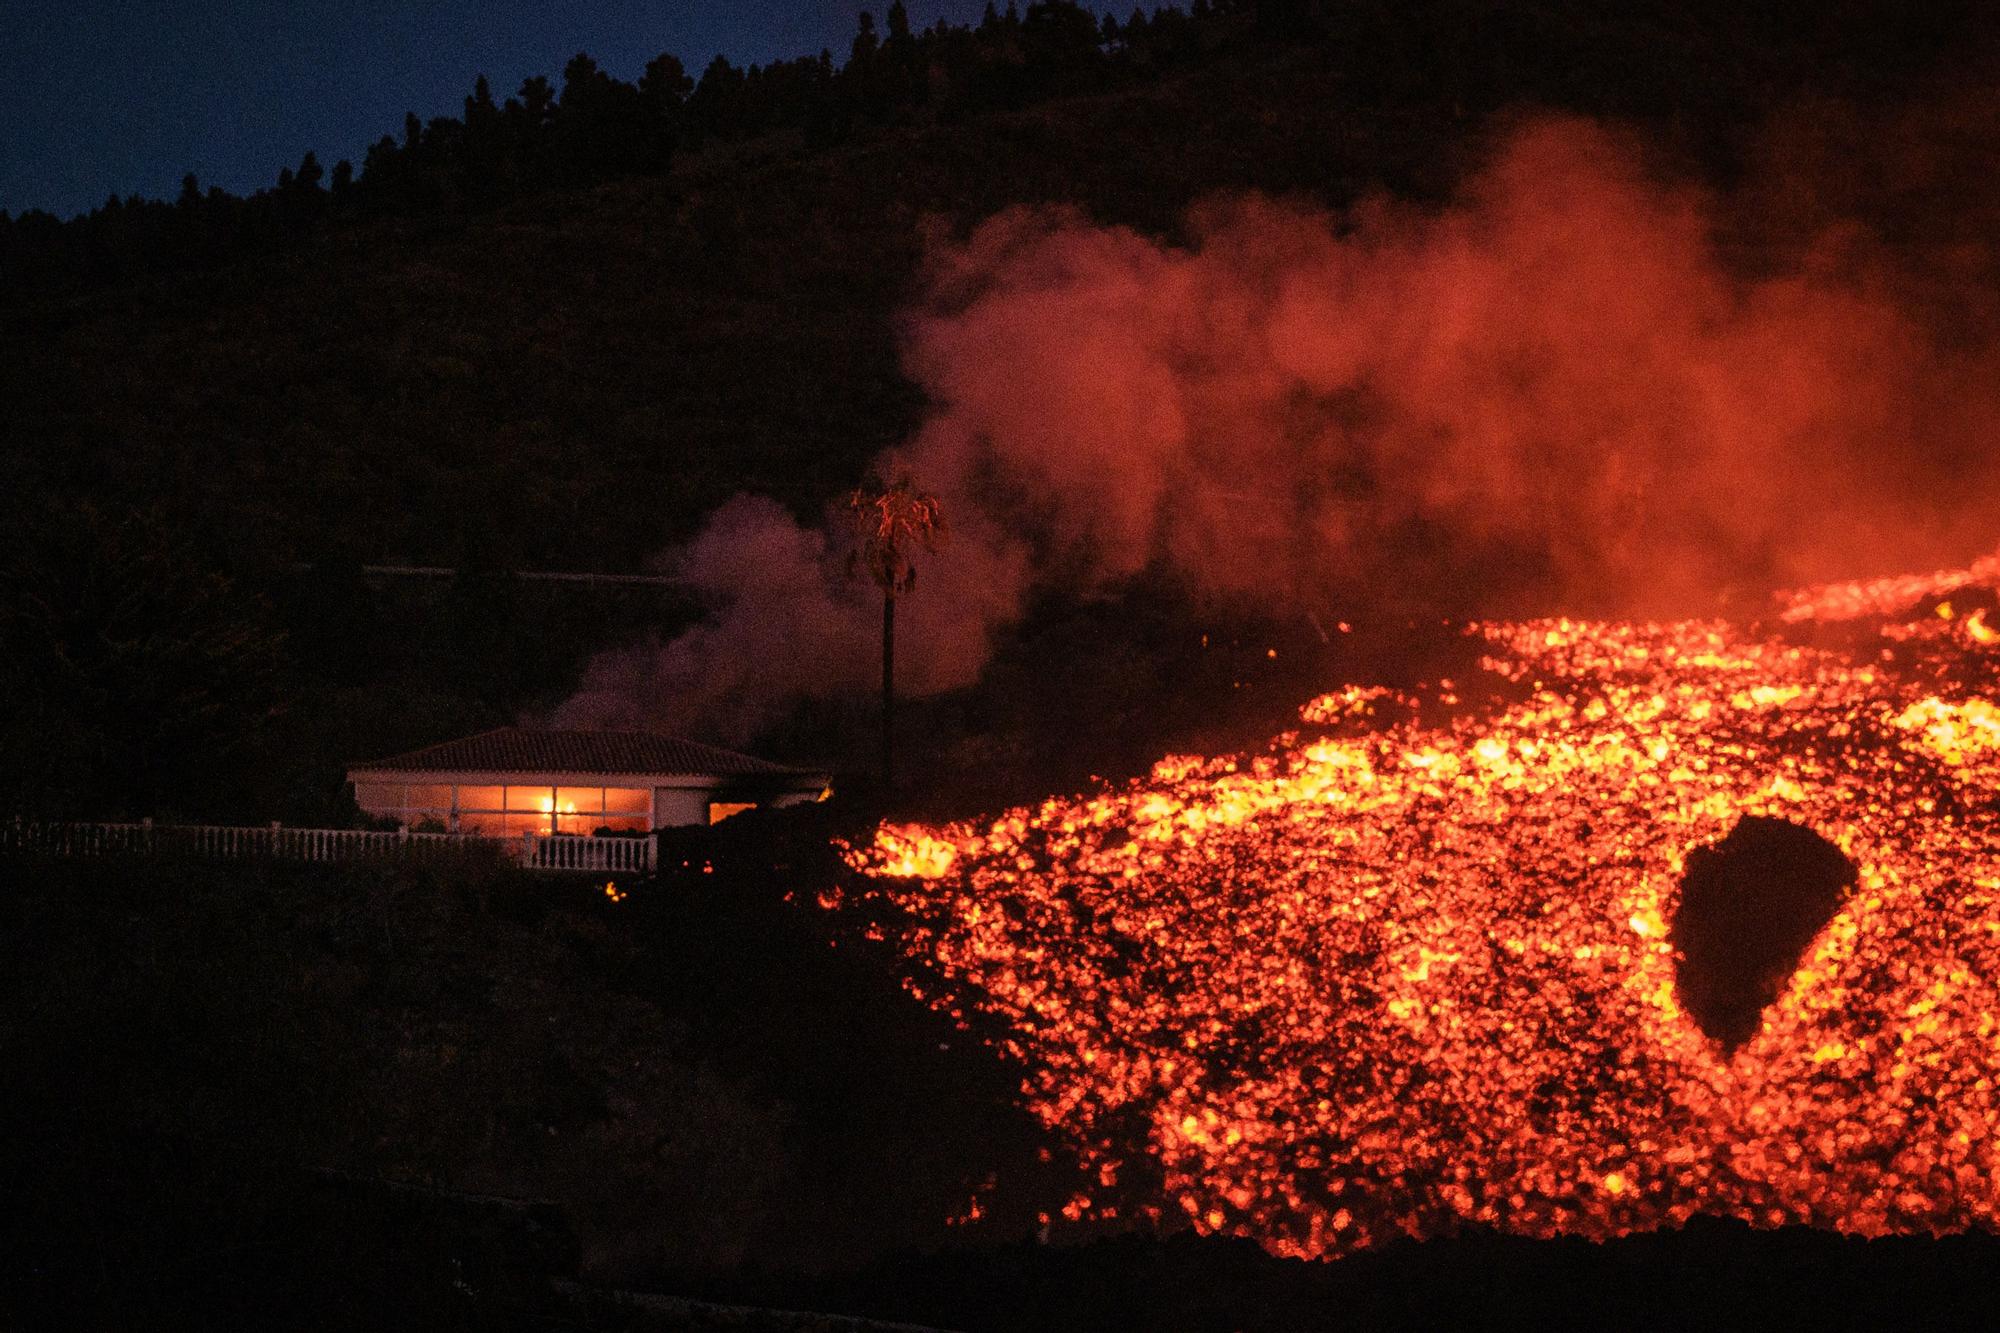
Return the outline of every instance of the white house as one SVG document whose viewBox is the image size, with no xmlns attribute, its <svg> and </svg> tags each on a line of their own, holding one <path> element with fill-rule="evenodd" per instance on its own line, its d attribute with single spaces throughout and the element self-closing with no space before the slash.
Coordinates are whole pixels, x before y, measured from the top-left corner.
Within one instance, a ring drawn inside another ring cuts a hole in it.
<svg viewBox="0 0 2000 1333">
<path fill-rule="evenodd" d="M 781 765 L 720 748 L 646 732 L 554 730 L 507 727 L 352 766 L 347 773 L 361 810 L 413 827 L 431 824 L 448 831 L 502 836 L 644 832 L 663 827 L 713 823 L 750 808 L 799 804 L 830 794 L 830 775 Z"/>
</svg>

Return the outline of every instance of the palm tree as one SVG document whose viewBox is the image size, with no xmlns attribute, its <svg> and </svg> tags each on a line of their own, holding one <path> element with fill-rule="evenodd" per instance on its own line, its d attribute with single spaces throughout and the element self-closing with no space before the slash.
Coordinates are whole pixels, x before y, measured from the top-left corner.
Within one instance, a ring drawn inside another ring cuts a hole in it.
<svg viewBox="0 0 2000 1333">
<path fill-rule="evenodd" d="M 888 485 L 873 475 L 849 496 L 849 507 L 860 542 L 850 558 L 850 574 L 864 570 L 883 591 L 882 652 L 882 771 L 885 785 L 894 783 L 894 617 L 897 595 L 912 591 L 917 574 L 912 558 L 915 547 L 934 552 L 942 545 L 947 533 L 941 507 L 935 496 L 917 490 L 907 474 Z"/>
</svg>

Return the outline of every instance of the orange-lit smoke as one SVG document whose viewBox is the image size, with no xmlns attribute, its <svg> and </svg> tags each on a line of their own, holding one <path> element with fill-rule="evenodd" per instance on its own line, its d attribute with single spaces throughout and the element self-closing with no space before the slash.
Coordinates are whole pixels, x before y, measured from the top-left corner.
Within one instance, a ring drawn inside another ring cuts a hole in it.
<svg viewBox="0 0 2000 1333">
<path fill-rule="evenodd" d="M 1571 608 L 1707 611 L 1720 597 L 1888 567 L 1961 560 L 1990 544 L 1990 529 L 1967 531 L 1993 490 L 1990 464 L 1968 476 L 1965 440 L 1990 437 L 1996 422 L 1994 360 L 1984 348 L 1947 347 L 1896 298 L 1891 266 L 1849 227 L 1789 249 L 1783 270 L 1745 277 L 1721 260 L 1716 233 L 1729 202 L 1655 172 L 1624 133 L 1575 119 L 1543 119 L 1512 129 L 1446 207 L 1428 210 L 1374 197 L 1341 214 L 1249 196 L 1197 208 L 1176 242 L 1147 237 L 1057 209 L 1010 210 L 932 254 L 924 299 L 907 320 L 905 366 L 934 403 L 928 423 L 892 460 L 944 499 L 955 538 L 908 604 L 907 684 L 921 692 L 970 682 L 991 640 L 1040 584 L 1093 590 L 1162 564 L 1198 593 L 1276 606 L 1313 606 L 1355 584 L 1419 578 L 1427 589 L 1471 584 L 1460 604 L 1475 609 L 1488 557 L 1538 571 L 1540 594 Z M 769 508 L 750 525 L 740 504 L 690 551 L 690 573 L 717 595 L 716 623 L 664 649 L 602 660 L 590 681 L 594 708 L 679 720 L 700 715 L 667 680 L 743 700 L 866 685 L 871 600 L 843 586 L 823 540 Z M 801 643 L 817 653 L 815 681 L 783 664 Z"/>
</svg>

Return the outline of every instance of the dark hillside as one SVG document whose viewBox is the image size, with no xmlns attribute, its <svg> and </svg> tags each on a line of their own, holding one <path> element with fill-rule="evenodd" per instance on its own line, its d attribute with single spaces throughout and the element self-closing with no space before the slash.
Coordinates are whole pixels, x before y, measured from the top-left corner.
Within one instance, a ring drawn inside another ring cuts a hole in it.
<svg viewBox="0 0 2000 1333">
<path fill-rule="evenodd" d="M 322 187 L 311 171 L 257 197 L 111 206 L 78 221 L 0 219 L 0 815 L 352 824 L 343 765 L 516 720 L 566 699 L 592 651 L 684 628 L 701 610 L 683 587 L 530 582 L 520 572 L 649 569 L 731 495 L 760 492 L 811 518 L 930 408 L 899 364 L 901 323 L 924 293 L 926 248 L 1012 206 L 1053 205 L 1168 238 L 1206 198 L 1249 189 L 1341 206 L 1378 190 L 1418 208 L 1442 200 L 1510 122 L 1551 107 L 1618 121 L 1678 178 L 1712 185 L 1730 264 L 1777 270 L 1843 218 L 1887 239 L 1912 291 L 1989 337 L 1995 100 L 1984 6 L 1849 3 L 1786 22 L 1749 5 L 1225 0 L 1119 27 L 1046 2 L 968 32 L 895 33 L 845 75 L 813 57 L 762 72 L 656 66 L 637 93 L 573 63 L 559 114 L 546 79 L 498 107 L 483 86 L 466 117 L 412 125 Z M 1482 646 L 1460 630 L 1483 606 L 1441 574 L 1370 578 L 1436 535 L 1419 522 L 1373 566 L 1327 585 L 1327 615 L 1208 606 L 1155 566 L 1093 599 L 1041 586 L 968 688 L 905 701 L 904 787 L 891 802 L 845 771 L 837 800 L 669 838 L 664 874 L 624 892 L 530 877 L 476 856 L 446 867 L 0 859 L 0 1326 L 146 1326 L 197 1309 L 220 1325 L 437 1326 L 701 1327 L 685 1308 L 649 1323 L 597 1287 L 995 1328 L 1435 1325 L 1464 1308 L 1683 1326 L 1733 1282 L 1758 1293 L 1755 1315 L 1844 1314 L 1906 1286 L 1963 1319 L 1992 1273 L 1993 1238 L 1853 1240 L 1708 1225 L 1596 1247 L 1468 1235 L 1318 1267 L 1274 1259 L 1244 1241 L 1065 1230 L 1075 1168 L 1018 1105 L 1021 1071 L 910 993 L 930 986 L 867 907 L 840 903 L 834 841 L 893 817 L 966 815 L 1295 727 L 1299 701 L 1342 682 L 1473 681 Z M 836 767 L 875 753 L 873 698 L 798 702 L 752 748 Z M 628 156 L 606 150 L 641 120 L 657 133 Z M 451 578 L 367 572 L 377 564 L 452 567 Z"/>
<path fill-rule="evenodd" d="M 631 569 L 737 490 L 770 493 L 808 514 L 916 423 L 920 407 L 896 367 L 896 313 L 911 296 L 926 226 L 967 224 L 1013 203 L 1074 203 L 1107 220 L 1163 230 L 1204 193 L 1247 187 L 1344 199 L 1370 183 L 1418 189 L 1446 180 L 1470 127 L 1437 112 L 1353 110 L 1320 60 L 1306 54 L 955 126 L 888 131 L 849 148 L 815 154 L 775 139 L 695 159 L 678 175 L 523 203 L 485 219 L 372 224 L 214 277 L 173 277 L 64 308 L 17 311 L 7 321 L 10 468 L 25 484 L 62 492 L 162 498 L 195 521 L 229 527 L 250 550 L 273 559 L 314 559 L 330 551 L 448 565 L 470 556 L 513 567 Z"/>
<path fill-rule="evenodd" d="M 1012 1079 L 975 1040 L 902 994 L 890 949 L 846 928 L 810 900 L 829 879 L 824 826 L 778 822 L 691 875 L 610 901 L 600 885 L 526 877 L 478 859 L 421 868 L 0 859 L 0 1046 L 13 1086 L 0 1108 L 0 1173 L 9 1199 L 0 1269 L 0 1313 L 63 1308 L 115 1325 L 175 1307 L 264 1309 L 295 1280 L 346 1282 L 363 1303 L 448 1290 L 454 1265 L 495 1262 L 505 1283 L 554 1271 L 617 1284 L 767 1267 L 800 1274 L 861 1264 L 898 1248 L 953 1243 L 947 1223 L 983 1187 L 991 1220 L 970 1238 L 1023 1235 L 1070 1181 L 1036 1159 L 1039 1133 L 1010 1103 Z M 398 1217 L 416 1203 L 432 1209 L 436 1231 L 396 1258 Z M 519 1251 L 495 1256 L 477 1220 L 498 1208 Z M 355 1272 L 324 1273 L 313 1243 L 349 1248 Z M 773 870 L 773 849 L 790 846 L 792 861 Z"/>
<path fill-rule="evenodd" d="M 1077 1187 L 1073 1167 L 1037 1160 L 1038 1133 L 1006 1103 L 1008 1069 L 899 988 L 887 946 L 870 942 L 863 920 L 804 901 L 829 883 L 824 817 L 685 844 L 683 872 L 613 904 L 594 886 L 529 882 L 476 862 L 438 870 L 0 861 L 0 1047 L 12 1088 L 1 1106 L 0 1318 L 11 1328 L 202 1326 L 513 1328 L 851 1328 L 814 1310 L 969 1329 L 1431 1327 L 1473 1311 L 1675 1328 L 1698 1322 L 1884 1319 L 1921 1310 L 1958 1325 L 1984 1307 L 1996 1247 L 1992 1236 L 1848 1238 L 1796 1227 L 1765 1233 L 1717 1219 L 1604 1244 L 1468 1233 L 1317 1264 L 1275 1258 L 1242 1239 L 1056 1226 L 1039 1245 L 1037 1219 Z M 954 1227 L 976 1197 L 985 1216 Z"/>
<path fill-rule="evenodd" d="M 1059 203 L 1150 232 L 1173 232 L 1188 205 L 1212 193 L 1253 189 L 1343 203 L 1372 188 L 1421 201 L 1453 181 L 1498 112 L 1543 106 L 1638 121 L 1665 147 L 1722 176 L 1739 170 L 1768 114 L 1805 96 L 1904 98 L 1947 47 L 1935 32 L 1883 49 L 1896 28 L 1855 21 L 1785 45 L 1725 12 L 1713 20 L 1579 4 L 1324 17 L 1304 40 L 1251 40 L 1241 15 L 1183 21 L 1187 41 L 1114 60 L 1092 78 L 1055 84 L 1025 107 L 959 106 L 857 127 L 832 144 L 787 128 L 683 152 L 670 174 L 548 193 L 487 213 L 425 213 L 325 227 L 267 256 L 67 299 L 0 297 L 0 381 L 7 480 L 34 491 L 162 500 L 191 522 L 226 529 L 254 562 L 313 559 L 335 550 L 370 560 L 631 569 L 733 492 L 759 490 L 811 513 L 878 449 L 907 435 L 922 408 L 896 367 L 896 315 L 912 295 L 927 230 L 964 226 L 1013 204 Z M 1937 14 L 1939 33 L 1966 32 L 1966 20 Z"/>
<path fill-rule="evenodd" d="M 898 322 L 920 291 L 926 237 L 954 234 L 1010 205 L 1071 205 L 1100 220 L 1172 236 L 1201 199 L 1247 188 L 1341 205 L 1375 189 L 1419 203 L 1442 197 L 1495 131 L 1534 107 L 1626 120 L 1675 168 L 1720 182 L 1741 202 L 1731 251 L 1753 268 L 1803 229 L 1852 215 L 1893 236 L 1947 303 L 1978 289 L 1981 170 L 1992 117 L 1972 86 L 1990 35 L 1975 9 L 1854 6 L 1799 28 L 1723 6 L 1696 12 L 1569 1 L 1527 8 L 1464 2 L 1440 7 L 1214 5 L 1088 38 L 1049 4 L 974 36 L 927 33 L 942 71 L 986 70 L 922 95 L 899 83 L 840 106 L 779 93 L 768 72 L 731 112 L 714 69 L 690 92 L 673 165 L 563 172 L 515 195 L 395 193 L 391 165 L 446 171 L 457 121 L 437 122 L 351 179 L 351 207 L 330 202 L 278 238 L 212 246 L 197 267 L 163 261 L 68 287 L 19 280 L 0 295 L 0 489 L 59 525 L 80 511 L 145 514 L 282 627 L 287 658 L 261 791 L 178 789 L 188 814 L 336 818 L 339 763 L 554 705 L 592 650 L 686 623 L 686 599 L 528 593 L 489 578 L 509 569 L 636 570 L 691 533 L 715 505 L 740 491 L 767 494 L 809 517 L 919 423 L 926 407 L 898 364 Z M 94 718 L 95 683 L 49 700 L 58 683 L 27 668 L 0 734 L 46 735 L 43 718 Z M 373 561 L 459 566 L 488 581 L 448 592 L 362 583 L 353 568 Z M 819 762 L 840 754 L 833 737 L 792 727 L 787 750 Z M 33 258 L 45 227 L 14 219 L 12 256 Z M 86 809 L 117 787 L 101 773 Z"/>
</svg>

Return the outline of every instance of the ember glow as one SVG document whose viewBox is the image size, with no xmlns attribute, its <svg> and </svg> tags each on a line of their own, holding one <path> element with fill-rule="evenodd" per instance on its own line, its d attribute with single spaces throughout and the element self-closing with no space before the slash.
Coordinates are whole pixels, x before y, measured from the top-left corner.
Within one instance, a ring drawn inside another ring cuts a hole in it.
<svg viewBox="0 0 2000 1333">
<path fill-rule="evenodd" d="M 2000 561 L 1963 571 L 1789 593 L 1769 624 L 1546 621 L 1478 624 L 1485 676 L 1410 695 L 1354 687 L 1307 704 L 1301 728 L 1252 759 L 1169 758 L 1132 784 L 972 823 L 880 829 L 873 846 L 849 849 L 862 898 L 893 903 L 920 999 L 999 1020 L 1031 1111 L 1079 1152 L 1104 1189 L 1078 1194 L 1069 1215 L 1184 1214 L 1198 1230 L 1251 1236 L 1279 1255 L 1322 1256 L 1476 1221 L 1527 1235 L 1609 1236 L 1712 1214 L 1873 1234 L 1993 1226 L 2000 1206 L 2000 996 L 2000 711 L 1990 607 Z M 1677 1004 L 1668 931 L 1688 850 L 1719 839 L 1746 813 L 1784 817 L 1835 841 L 1860 868 L 1860 881 L 1749 1041 L 1727 1061 Z"/>
</svg>

